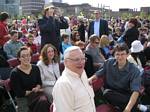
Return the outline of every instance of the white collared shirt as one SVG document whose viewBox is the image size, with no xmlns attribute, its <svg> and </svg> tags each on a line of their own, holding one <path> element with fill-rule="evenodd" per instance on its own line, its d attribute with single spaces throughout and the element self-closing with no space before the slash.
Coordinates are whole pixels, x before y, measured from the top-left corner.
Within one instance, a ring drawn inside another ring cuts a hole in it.
<svg viewBox="0 0 150 112">
<path fill-rule="evenodd" d="M 87 77 L 85 71 L 82 74 L 80 78 L 79 75 L 71 71 L 67 68 L 65 68 L 65 69 L 62 74 L 62 75 L 57 81 L 53 89 L 53 92 L 52 92 L 54 104 L 56 108 L 56 112 L 96 112 L 95 108 L 94 99 L 94 93 L 92 87 L 89 85 Z"/>
<path fill-rule="evenodd" d="M 94 23 L 94 34 L 96 34 L 99 38 L 100 34 L 99 35 L 100 27 L 100 20 L 95 20 Z"/>
</svg>

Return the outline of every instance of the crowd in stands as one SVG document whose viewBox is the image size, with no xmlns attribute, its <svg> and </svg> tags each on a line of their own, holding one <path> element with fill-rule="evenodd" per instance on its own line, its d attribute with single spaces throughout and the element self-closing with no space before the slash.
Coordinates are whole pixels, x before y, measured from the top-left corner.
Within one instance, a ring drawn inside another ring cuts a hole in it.
<svg viewBox="0 0 150 112">
<path fill-rule="evenodd" d="M 148 112 L 148 108 L 144 105 L 150 105 L 150 103 L 138 102 L 140 98 L 139 92 L 141 85 L 145 88 L 146 92 L 145 93 L 148 97 L 150 101 L 150 95 L 148 91 L 150 91 L 150 86 L 144 86 L 143 77 L 146 71 L 150 70 L 150 20 L 146 19 L 142 19 L 135 17 L 128 20 L 124 20 L 120 18 L 110 18 L 110 20 L 104 20 L 101 16 L 101 12 L 97 10 L 93 12 L 96 18 L 92 20 L 85 18 L 73 16 L 64 18 L 59 8 L 53 7 L 46 7 L 43 12 L 43 18 L 32 20 L 24 18 L 20 20 L 15 19 L 8 23 L 9 18 L 9 14 L 5 12 L 0 12 L 0 68 L 11 67 L 10 61 L 14 60 L 18 63 L 11 72 L 10 77 L 12 88 L 17 98 L 18 112 L 27 112 L 28 109 L 32 112 L 48 112 L 50 106 L 53 102 L 53 96 L 58 109 L 60 104 L 58 102 L 59 95 L 62 89 L 60 85 L 56 82 L 62 74 L 62 69 L 60 65 L 66 61 L 65 56 L 66 58 L 65 50 L 76 45 L 81 49 L 82 53 L 76 54 L 77 56 L 68 57 L 70 59 L 75 57 L 81 61 L 81 59 L 76 57 L 84 54 L 85 58 L 85 64 L 84 69 L 87 76 L 92 81 L 101 76 L 101 75 L 105 75 L 108 89 L 112 89 L 110 97 L 108 95 L 106 90 L 104 96 L 109 103 L 121 109 L 118 112 L 137 112 L 136 105 L 142 112 Z M 122 93 L 124 89 L 127 94 L 125 103 L 118 103 L 122 97 Z M 113 90 L 117 90 L 120 96 L 115 97 L 112 95 L 119 95 Z M 121 63 L 123 67 L 119 68 L 121 65 L 117 67 L 116 63 Z M 52 96 L 53 87 L 58 88 L 54 92 Z M 55 112 L 61 112 L 60 109 L 64 107 L 62 105 L 61 108 L 57 111 L 57 107 Z M 71 107 L 75 110 L 81 106 Z M 31 99 L 36 99 L 35 101 L 31 103 Z M 31 104 L 25 109 L 27 103 Z M 65 111 L 68 112 L 78 112 L 76 111 Z M 36 61 L 32 58 L 36 56 Z M 122 75 L 115 77 L 116 74 Z M 24 104 L 20 103 L 23 99 Z M 112 101 L 116 98 L 118 101 Z M 70 72 L 68 69 L 65 73 Z M 112 69 L 115 65 L 116 69 Z M 132 76 L 132 80 L 128 78 Z M 82 87 L 82 83 L 78 88 Z M 123 45 L 117 48 L 118 45 Z M 122 64 L 123 59 L 125 64 Z M 96 112 L 94 110 L 89 112 Z M 148 73 L 150 76 L 150 71 Z M 117 81 L 119 82 L 112 82 Z"/>
</svg>

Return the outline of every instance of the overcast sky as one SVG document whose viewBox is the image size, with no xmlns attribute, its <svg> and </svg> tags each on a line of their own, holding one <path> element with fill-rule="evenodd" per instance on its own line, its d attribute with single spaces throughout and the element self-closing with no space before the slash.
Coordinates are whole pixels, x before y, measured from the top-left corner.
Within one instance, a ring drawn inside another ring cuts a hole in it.
<svg viewBox="0 0 150 112">
<path fill-rule="evenodd" d="M 93 6 L 98 7 L 98 3 L 99 5 L 99 7 L 106 5 L 104 6 L 110 6 L 110 10 L 111 9 L 114 11 L 118 11 L 120 7 L 121 8 L 133 8 L 131 9 L 137 8 L 137 10 L 140 10 L 140 7 L 147 6 L 149 6 L 150 8 L 150 0 L 61 0 L 64 2 L 62 3 L 75 4 L 88 3 Z"/>
</svg>

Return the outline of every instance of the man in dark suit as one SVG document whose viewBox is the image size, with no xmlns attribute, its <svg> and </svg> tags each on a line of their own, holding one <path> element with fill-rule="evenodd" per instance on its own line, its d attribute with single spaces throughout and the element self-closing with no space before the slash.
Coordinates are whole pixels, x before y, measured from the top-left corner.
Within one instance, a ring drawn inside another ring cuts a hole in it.
<svg viewBox="0 0 150 112">
<path fill-rule="evenodd" d="M 95 10 L 94 12 L 95 16 L 95 20 L 90 23 L 89 26 L 88 32 L 88 36 L 89 38 L 92 34 L 96 34 L 98 37 L 102 37 L 100 36 L 104 34 L 107 35 L 108 35 L 109 30 L 108 29 L 108 22 L 105 20 L 101 19 L 101 12 L 99 10 Z"/>
</svg>

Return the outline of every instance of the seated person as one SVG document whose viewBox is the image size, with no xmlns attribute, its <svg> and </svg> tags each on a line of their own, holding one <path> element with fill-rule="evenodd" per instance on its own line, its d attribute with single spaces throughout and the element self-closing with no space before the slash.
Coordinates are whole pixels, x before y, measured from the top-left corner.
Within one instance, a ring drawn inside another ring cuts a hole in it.
<svg viewBox="0 0 150 112">
<path fill-rule="evenodd" d="M 96 71 L 103 66 L 103 64 L 105 60 L 105 59 L 101 52 L 99 48 L 99 37 L 94 34 L 90 36 L 90 43 L 87 45 L 86 50 L 85 52 L 91 56 L 93 60 L 93 63 L 95 70 Z"/>
<path fill-rule="evenodd" d="M 85 55 L 86 59 L 85 63 L 85 67 L 84 68 L 88 78 L 92 76 L 94 74 L 94 70 L 93 61 L 92 57 L 85 52 L 85 42 L 81 41 L 79 41 L 75 43 L 77 47 L 78 45 L 82 51 Z"/>
<path fill-rule="evenodd" d="M 110 40 L 107 35 L 102 35 L 100 39 L 100 49 L 102 53 L 106 60 L 107 59 L 112 57 L 112 54 L 110 48 L 111 48 L 110 45 L 109 45 L 111 41 Z"/>
<path fill-rule="evenodd" d="M 10 32 L 11 38 L 10 36 L 10 40 L 5 43 L 4 46 L 4 51 L 6 52 L 7 56 L 8 59 L 15 58 L 17 57 L 17 53 L 19 49 L 23 46 L 23 43 L 22 42 L 18 40 L 18 31 L 14 30 Z"/>
<path fill-rule="evenodd" d="M 27 37 L 28 40 L 27 41 L 26 46 L 30 47 L 30 49 L 31 49 L 33 54 L 36 54 L 37 52 L 37 48 L 36 44 L 33 43 L 34 39 L 33 35 L 32 34 L 28 34 Z"/>
<path fill-rule="evenodd" d="M 41 51 L 40 57 L 40 61 L 37 64 L 37 65 L 39 68 L 41 73 L 42 87 L 44 90 L 44 91 L 48 97 L 49 100 L 52 104 L 52 93 L 53 87 L 56 81 L 59 77 L 60 76 L 59 63 L 59 58 L 57 54 L 57 50 L 54 46 L 50 44 L 46 44 L 46 46 L 45 44 Z"/>
<path fill-rule="evenodd" d="M 17 56 L 19 61 L 20 61 L 20 65 L 13 69 L 11 73 L 11 78 L 10 78 L 12 86 L 12 90 L 13 90 L 17 98 L 18 112 L 23 112 L 21 111 L 28 112 L 28 111 L 35 112 L 49 112 L 49 104 L 47 98 L 44 94 L 42 88 L 41 90 L 42 84 L 42 83 L 40 75 L 40 71 L 38 67 L 30 64 L 31 60 L 31 53 L 30 49 L 25 46 L 22 46 L 18 52 Z"/>
<path fill-rule="evenodd" d="M 63 54 L 65 50 L 66 49 L 71 46 L 72 46 L 70 42 L 69 44 L 69 35 L 65 34 L 62 34 L 62 40 L 63 38 L 62 45 Z"/>
<path fill-rule="evenodd" d="M 147 63 L 145 64 L 150 66 L 150 41 L 147 45 L 148 46 L 144 49 L 144 53 L 146 58 Z"/>
<path fill-rule="evenodd" d="M 141 86 L 141 78 L 139 69 L 132 63 L 128 62 L 127 59 L 129 51 L 129 50 L 126 44 L 118 44 L 114 49 L 115 54 L 115 58 L 108 59 L 100 70 L 96 72 L 94 76 L 92 76 L 89 80 L 90 83 L 94 80 L 101 76 L 105 76 L 105 84 L 103 94 L 107 101 L 111 104 L 115 106 L 119 107 L 120 111 L 118 112 L 137 112 L 136 107 L 137 107 L 137 103 Z"/>
<path fill-rule="evenodd" d="M 131 53 L 127 58 L 129 62 L 134 64 L 138 67 L 141 72 L 142 75 L 144 71 L 144 70 L 142 66 L 141 62 L 139 58 L 139 53 L 144 50 L 142 49 L 144 48 L 140 41 L 138 40 L 136 40 L 132 42 L 131 47 Z"/>
</svg>

